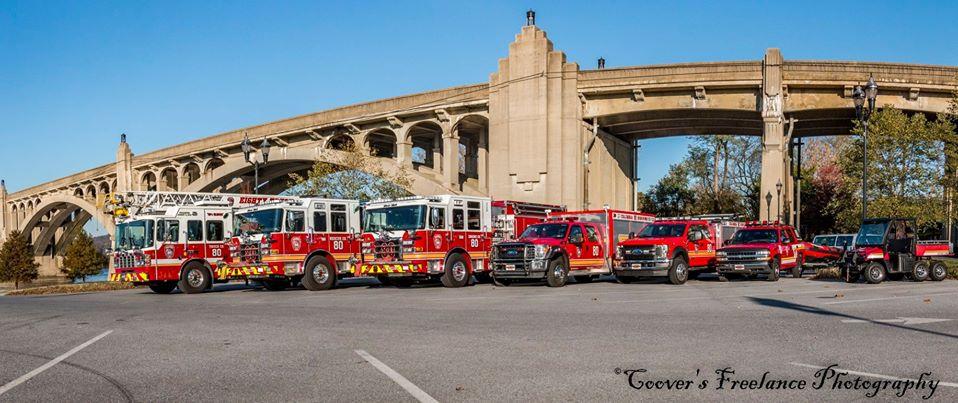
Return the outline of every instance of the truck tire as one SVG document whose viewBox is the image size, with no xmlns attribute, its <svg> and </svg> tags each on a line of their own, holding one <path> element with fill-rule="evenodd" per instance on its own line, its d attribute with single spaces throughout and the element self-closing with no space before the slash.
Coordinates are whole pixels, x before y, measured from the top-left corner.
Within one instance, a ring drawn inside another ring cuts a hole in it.
<svg viewBox="0 0 958 403">
<path fill-rule="evenodd" d="M 280 280 L 267 279 L 260 281 L 264 288 L 270 291 L 282 291 L 286 289 L 290 284 L 288 280 Z"/>
<path fill-rule="evenodd" d="M 864 275 L 867 282 L 871 284 L 877 284 L 883 282 L 885 279 L 887 274 L 884 265 L 880 263 L 876 262 L 869 262 L 865 268 Z"/>
<path fill-rule="evenodd" d="M 441 277 L 441 281 L 444 287 L 451 288 L 456 288 L 465 286 L 468 282 L 470 275 L 467 262 L 462 256 L 461 254 L 453 253 L 447 258 L 443 275 Z"/>
<path fill-rule="evenodd" d="M 672 262 L 668 271 L 668 279 L 671 284 L 676 285 L 684 284 L 687 280 L 689 275 L 689 267 L 685 258 L 681 256 L 677 256 L 672 259 Z"/>
<path fill-rule="evenodd" d="M 804 258 L 800 253 L 796 258 L 796 266 L 791 269 L 791 273 L 793 278 L 800 278 L 802 277 L 803 269 L 803 262 Z"/>
<path fill-rule="evenodd" d="M 916 262 L 910 274 L 910 276 L 913 281 L 920 282 L 927 280 L 929 277 L 929 264 L 926 262 L 920 261 Z"/>
<path fill-rule="evenodd" d="M 767 278 L 767 281 L 778 281 L 780 276 L 780 262 L 778 258 L 772 260 L 770 267 L 770 271 Z"/>
<path fill-rule="evenodd" d="M 939 261 L 934 261 L 930 267 L 929 274 L 929 278 L 933 281 L 940 281 L 944 280 L 947 276 L 947 269 L 943 262 Z"/>
<path fill-rule="evenodd" d="M 319 291 L 331 289 L 335 286 L 337 278 L 337 274 L 326 258 L 319 256 L 314 256 L 308 260 L 305 268 L 305 272 L 302 281 L 304 288 L 311 291 Z"/>
<path fill-rule="evenodd" d="M 193 294 L 202 292 L 211 287 L 212 277 L 210 273 L 203 264 L 194 261 L 186 265 L 181 273 L 181 277 L 178 283 L 178 287 L 184 294 Z"/>
<path fill-rule="evenodd" d="M 569 270 L 565 263 L 565 259 L 558 257 L 560 258 L 555 258 L 549 261 L 546 272 L 546 282 L 549 287 L 561 287 L 566 284 L 568 277 L 568 272 Z"/>
<path fill-rule="evenodd" d="M 177 287 L 177 283 L 173 281 L 168 281 L 164 282 L 154 283 L 149 284 L 149 288 L 155 293 L 160 294 L 169 294 Z"/>
</svg>

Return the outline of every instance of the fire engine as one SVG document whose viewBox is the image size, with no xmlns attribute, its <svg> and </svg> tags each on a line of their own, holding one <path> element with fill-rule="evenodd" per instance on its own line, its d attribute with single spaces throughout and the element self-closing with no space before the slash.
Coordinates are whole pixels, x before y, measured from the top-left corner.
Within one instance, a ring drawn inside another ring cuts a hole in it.
<svg viewBox="0 0 958 403">
<path fill-rule="evenodd" d="M 725 246 L 716 252 L 717 270 L 722 280 L 730 276 L 746 276 L 751 277 L 761 274 L 767 275 L 767 281 L 778 281 L 781 269 L 790 271 L 793 277 L 801 277 L 805 259 L 824 260 L 837 260 L 841 252 L 836 248 L 815 245 L 799 239 L 793 227 L 776 222 L 752 222 L 735 232 L 731 239 L 727 240 Z"/>
<path fill-rule="evenodd" d="M 914 219 L 890 218 L 866 219 L 862 224 L 853 249 L 846 252 L 841 269 L 842 277 L 848 282 L 857 282 L 862 274 L 868 283 L 877 284 L 891 277 L 908 277 L 915 281 L 923 281 L 929 279 L 936 281 L 944 280 L 947 275 L 947 269 L 944 263 L 935 257 L 953 256 L 952 244 L 945 240 L 919 240 L 915 233 L 915 223 Z"/>
<path fill-rule="evenodd" d="M 265 202 L 277 198 L 235 194 L 169 192 L 128 192 L 109 196 L 106 205 L 107 213 L 112 214 L 116 223 L 114 250 L 111 254 L 114 268 L 108 279 L 115 282 L 131 282 L 137 285 L 148 285 L 155 293 L 168 294 L 178 287 L 184 293 L 197 293 L 211 288 L 213 283 L 225 283 L 230 279 L 213 269 L 230 255 L 226 246 L 227 234 L 232 225 L 231 209 Z"/>
<path fill-rule="evenodd" d="M 492 265 L 494 278 L 498 284 L 507 285 L 517 279 L 545 279 L 548 286 L 559 287 L 564 286 L 571 275 L 581 282 L 589 282 L 604 274 L 610 274 L 612 265 L 610 251 L 617 249 L 618 243 L 627 239 L 630 233 L 639 232 L 654 219 L 654 215 L 620 210 L 603 209 L 597 210 L 550 212 L 547 222 L 528 226 L 517 240 L 497 243 L 492 250 Z"/>
<path fill-rule="evenodd" d="M 353 264 L 359 257 L 359 239 L 357 235 L 360 224 L 360 206 L 356 200 L 347 200 L 312 198 L 299 198 L 271 203 L 235 211 L 233 235 L 229 246 L 233 262 L 223 265 L 220 269 L 225 277 L 244 278 L 262 283 L 267 290 L 278 291 L 301 282 L 306 289 L 314 291 L 331 289 L 339 279 L 352 276 Z"/>
<path fill-rule="evenodd" d="M 494 201 L 489 198 L 451 195 L 432 196 L 373 201 L 365 205 L 365 222 L 362 237 L 362 263 L 357 265 L 358 275 L 378 278 L 382 283 L 405 287 L 421 280 L 439 278 L 445 287 L 461 287 L 467 285 L 471 274 L 481 281 L 488 279 L 488 254 L 494 237 L 509 238 L 533 222 L 541 222 L 550 208 L 562 209 L 556 206 L 508 201 Z"/>
<path fill-rule="evenodd" d="M 744 226 L 743 222 L 735 221 L 733 215 L 715 215 L 688 217 L 660 218 L 629 239 L 621 242 L 616 251 L 615 268 L 616 279 L 621 283 L 629 283 L 640 277 L 667 277 L 671 284 L 683 284 L 690 278 L 695 278 L 701 273 L 715 270 L 715 251 L 740 228 Z"/>
</svg>

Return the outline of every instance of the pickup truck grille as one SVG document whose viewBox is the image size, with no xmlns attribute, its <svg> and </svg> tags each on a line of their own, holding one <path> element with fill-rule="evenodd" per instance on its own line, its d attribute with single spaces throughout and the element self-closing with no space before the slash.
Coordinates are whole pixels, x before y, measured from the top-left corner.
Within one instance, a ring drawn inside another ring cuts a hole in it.
<svg viewBox="0 0 958 403">
<path fill-rule="evenodd" d="M 759 251 L 755 250 L 750 251 L 727 251 L 725 260 L 729 262 L 749 262 L 754 261 L 765 260 L 765 255 L 759 256 Z"/>
<path fill-rule="evenodd" d="M 522 262 L 525 260 L 531 260 L 534 256 L 534 245 L 518 244 L 506 244 L 504 245 L 497 245 L 497 261 L 506 263 L 513 262 Z"/>
<path fill-rule="evenodd" d="M 654 246 L 624 246 L 622 249 L 622 256 L 624 260 L 655 260 Z"/>
<path fill-rule="evenodd" d="M 374 242 L 373 247 L 374 259 L 388 261 L 397 261 L 401 260 L 401 244 L 399 240 L 379 240 Z"/>
</svg>

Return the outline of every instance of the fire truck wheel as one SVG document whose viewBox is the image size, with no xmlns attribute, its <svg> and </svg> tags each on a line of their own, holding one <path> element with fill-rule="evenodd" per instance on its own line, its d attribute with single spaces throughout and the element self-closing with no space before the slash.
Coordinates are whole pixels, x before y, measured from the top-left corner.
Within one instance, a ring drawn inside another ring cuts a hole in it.
<svg viewBox="0 0 958 403">
<path fill-rule="evenodd" d="M 183 293 L 190 294 L 199 293 L 209 288 L 210 288 L 212 279 L 209 271 L 201 264 L 197 262 L 191 262 L 185 267 L 181 275 L 181 278 L 178 283 L 178 287 Z"/>
<path fill-rule="evenodd" d="M 568 278 L 568 269 L 565 264 L 565 260 L 560 257 L 551 260 L 547 266 L 546 275 L 546 280 L 549 287 L 560 287 L 564 286 Z"/>
<path fill-rule="evenodd" d="M 796 259 L 796 266 L 791 269 L 791 273 L 793 278 L 800 278 L 802 277 L 803 269 L 803 261 L 804 259 L 802 255 L 798 255 Z"/>
<path fill-rule="evenodd" d="M 668 279 L 671 284 L 676 285 L 684 284 L 687 280 L 689 275 L 689 267 L 685 258 L 681 256 L 677 256 L 672 259 L 672 263 L 668 271 Z"/>
<path fill-rule="evenodd" d="M 273 291 L 282 291 L 286 289 L 290 284 L 288 280 L 273 280 L 262 280 L 261 283 L 266 290 Z"/>
<path fill-rule="evenodd" d="M 880 263 L 876 262 L 871 262 L 866 266 L 865 271 L 865 278 L 868 283 L 872 284 L 876 284 L 880 283 L 885 280 L 886 276 L 886 271 L 884 265 Z"/>
<path fill-rule="evenodd" d="M 331 267 L 329 263 L 325 258 L 318 256 L 314 256 L 307 262 L 305 274 L 302 278 L 302 284 L 307 290 L 316 291 L 328 290 L 334 287 L 336 282 L 336 273 Z"/>
<path fill-rule="evenodd" d="M 929 277 L 929 265 L 925 262 L 920 261 L 916 262 L 909 276 L 913 281 L 920 282 L 927 280 Z"/>
<path fill-rule="evenodd" d="M 929 278 L 933 281 L 940 281 L 944 280 L 947 276 L 947 269 L 944 263 L 939 261 L 935 261 L 931 266 L 929 273 Z"/>
<path fill-rule="evenodd" d="M 780 276 L 780 263 L 777 257 L 771 263 L 770 267 L 770 271 L 767 278 L 767 281 L 778 281 Z"/>
<path fill-rule="evenodd" d="M 153 283 L 149 284 L 149 288 L 155 293 L 160 294 L 169 294 L 177 287 L 177 283 L 172 281 L 168 282 Z"/>
<path fill-rule="evenodd" d="M 456 288 L 465 286 L 468 282 L 470 274 L 466 260 L 458 252 L 450 255 L 446 262 L 444 274 L 441 277 L 442 285 L 448 288 Z"/>
</svg>

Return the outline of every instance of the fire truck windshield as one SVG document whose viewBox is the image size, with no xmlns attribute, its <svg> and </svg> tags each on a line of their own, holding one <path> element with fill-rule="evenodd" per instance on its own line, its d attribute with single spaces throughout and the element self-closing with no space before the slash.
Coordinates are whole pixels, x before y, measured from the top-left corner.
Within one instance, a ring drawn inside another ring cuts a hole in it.
<svg viewBox="0 0 958 403">
<path fill-rule="evenodd" d="M 555 239 L 561 239 L 565 237 L 568 225 L 563 223 L 551 223 L 547 224 L 538 224 L 527 227 L 523 232 L 519 238 L 523 239 L 550 238 Z"/>
<path fill-rule="evenodd" d="M 730 240 L 729 244 L 767 243 L 778 243 L 778 235 L 776 230 L 772 229 L 749 229 L 747 230 L 738 230 Z"/>
<path fill-rule="evenodd" d="M 422 205 L 411 205 L 409 206 L 399 206 L 371 209 L 366 210 L 365 224 L 364 231 L 367 232 L 415 230 L 425 228 L 426 206 Z"/>
<path fill-rule="evenodd" d="M 120 250 L 137 249 L 153 246 L 153 220 L 136 220 L 119 224 L 118 223 L 115 234 L 115 249 Z"/>
<path fill-rule="evenodd" d="M 881 222 L 863 223 L 857 236 L 856 246 L 871 246 L 882 245 L 885 233 L 890 222 L 885 222 Z"/>
<path fill-rule="evenodd" d="M 680 237 L 684 231 L 686 225 L 682 224 L 650 224 L 643 229 L 637 236 L 641 238 L 664 237 Z"/>
<path fill-rule="evenodd" d="M 234 232 L 238 234 L 241 233 L 249 235 L 253 234 L 277 232 L 281 230 L 283 209 L 266 209 L 262 210 L 253 211 L 236 215 L 234 221 Z"/>
</svg>

